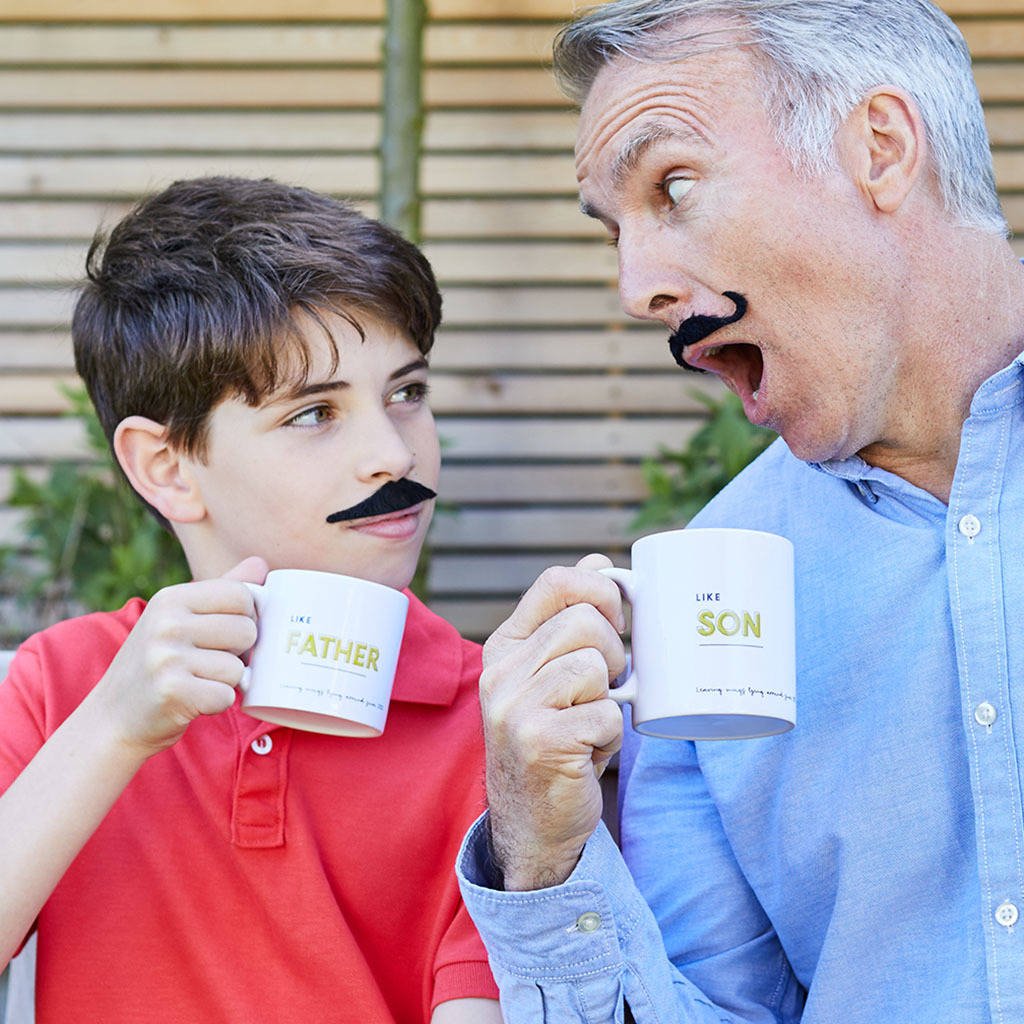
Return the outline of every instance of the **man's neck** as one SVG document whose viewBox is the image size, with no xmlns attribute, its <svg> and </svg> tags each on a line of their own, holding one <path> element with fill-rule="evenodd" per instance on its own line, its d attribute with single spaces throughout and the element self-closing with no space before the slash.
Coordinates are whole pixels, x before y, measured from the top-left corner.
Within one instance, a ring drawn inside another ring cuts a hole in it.
<svg viewBox="0 0 1024 1024">
<path fill-rule="evenodd" d="M 925 319 L 918 317 L 925 330 L 917 330 L 901 384 L 907 402 L 894 413 L 892 435 L 864 448 L 859 454 L 870 464 L 888 470 L 948 503 L 959 456 L 962 429 L 977 390 L 987 379 L 1011 363 L 1024 349 L 1024 270 L 1005 241 L 967 231 L 968 245 L 958 253 L 955 272 L 945 276 L 946 289 L 937 292 Z"/>
</svg>

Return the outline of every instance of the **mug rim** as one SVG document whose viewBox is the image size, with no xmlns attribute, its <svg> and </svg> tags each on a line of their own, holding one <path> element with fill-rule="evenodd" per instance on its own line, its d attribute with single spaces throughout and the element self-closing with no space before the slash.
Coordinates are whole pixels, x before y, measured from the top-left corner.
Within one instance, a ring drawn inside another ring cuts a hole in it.
<svg viewBox="0 0 1024 1024">
<path fill-rule="evenodd" d="M 658 538 L 680 535 L 715 534 L 726 534 L 733 535 L 740 534 L 783 541 L 792 548 L 793 544 L 789 538 L 774 532 L 741 527 L 688 527 L 672 530 L 658 531 L 644 535 L 633 542 L 633 547 L 647 541 L 654 541 Z"/>
<path fill-rule="evenodd" d="M 294 574 L 298 574 L 304 577 L 315 576 L 334 581 L 341 580 L 357 584 L 390 594 L 408 603 L 409 597 L 404 591 L 370 580 L 350 575 L 323 570 L 292 568 L 276 568 L 269 571 L 263 585 L 265 586 L 269 584 L 271 577 L 279 575 L 285 576 Z"/>
</svg>

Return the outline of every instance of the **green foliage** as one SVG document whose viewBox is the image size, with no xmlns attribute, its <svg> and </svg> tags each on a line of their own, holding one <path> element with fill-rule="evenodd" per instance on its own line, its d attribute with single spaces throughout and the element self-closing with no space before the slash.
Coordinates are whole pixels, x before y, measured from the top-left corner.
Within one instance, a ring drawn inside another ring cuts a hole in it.
<svg viewBox="0 0 1024 1024">
<path fill-rule="evenodd" d="M 741 401 L 730 392 L 719 400 L 695 390 L 692 395 L 709 409 L 706 421 L 681 450 L 661 449 L 658 457 L 644 460 L 643 470 L 649 493 L 631 526 L 635 529 L 684 524 L 775 439 L 776 434 L 750 424 L 744 415 Z"/>
<path fill-rule="evenodd" d="M 71 388 L 66 392 L 72 404 L 71 414 L 83 423 L 95 461 L 84 464 L 56 462 L 41 483 L 17 470 L 9 505 L 25 510 L 23 547 L 0 549 L 5 571 L 21 602 L 37 610 L 41 618 L 48 621 L 81 610 L 103 610 L 117 608 L 132 596 L 149 597 L 162 587 L 191 578 L 184 557 L 175 539 L 158 525 L 116 471 L 105 438 L 84 390 Z"/>
</svg>

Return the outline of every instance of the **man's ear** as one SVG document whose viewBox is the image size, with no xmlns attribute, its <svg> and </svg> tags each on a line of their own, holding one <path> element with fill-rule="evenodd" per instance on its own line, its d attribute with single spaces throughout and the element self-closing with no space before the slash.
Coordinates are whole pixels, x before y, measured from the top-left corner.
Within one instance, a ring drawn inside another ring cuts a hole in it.
<svg viewBox="0 0 1024 1024">
<path fill-rule="evenodd" d="M 114 434 L 113 447 L 117 460 L 132 486 L 143 499 L 172 523 L 196 522 L 205 516 L 205 507 L 195 479 L 189 468 L 189 461 L 179 450 L 168 443 L 166 427 L 145 417 L 133 415 L 126 418 L 118 424 Z"/>
<path fill-rule="evenodd" d="M 927 145 L 924 121 L 914 100 L 907 94 L 892 87 L 883 87 L 873 92 L 852 111 L 842 126 L 837 140 L 841 158 L 851 170 L 861 191 L 879 212 L 892 213 L 900 207 L 922 175 L 927 153 Z"/>
</svg>

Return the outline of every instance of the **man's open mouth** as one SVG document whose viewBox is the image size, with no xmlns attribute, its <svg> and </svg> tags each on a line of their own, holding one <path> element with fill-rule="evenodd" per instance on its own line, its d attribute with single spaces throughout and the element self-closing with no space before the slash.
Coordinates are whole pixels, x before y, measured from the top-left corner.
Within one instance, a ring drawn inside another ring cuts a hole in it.
<svg viewBox="0 0 1024 1024">
<path fill-rule="evenodd" d="M 759 395 L 764 375 L 764 358 L 759 347 L 746 341 L 716 345 L 707 345 L 685 355 L 687 366 L 714 374 L 742 399 L 752 398 L 755 402 Z"/>
</svg>

